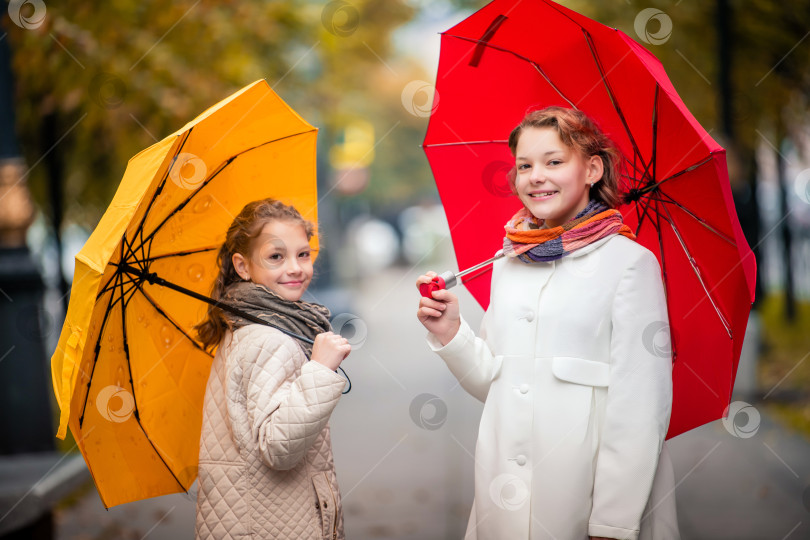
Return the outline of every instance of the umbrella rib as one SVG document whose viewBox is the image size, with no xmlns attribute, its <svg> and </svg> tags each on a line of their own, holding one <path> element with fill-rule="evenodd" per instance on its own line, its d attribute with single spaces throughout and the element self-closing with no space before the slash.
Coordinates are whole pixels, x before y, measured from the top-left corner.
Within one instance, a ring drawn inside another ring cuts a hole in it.
<svg viewBox="0 0 810 540">
<path fill-rule="evenodd" d="M 96 300 L 97 300 L 105 293 L 111 290 L 114 290 L 118 286 L 117 282 L 110 285 L 108 281 L 108 285 L 101 290 L 97 295 Z M 127 285 L 135 283 L 135 279 L 134 279 L 129 276 L 126 277 L 127 281 L 122 284 Z M 113 275 L 114 279 L 118 277 L 118 271 Z"/>
<path fill-rule="evenodd" d="M 186 489 L 174 473 L 170 466 L 166 462 L 157 447 L 151 439 L 145 427 L 141 422 L 137 398 L 135 391 L 134 383 L 131 366 L 127 336 L 126 321 L 126 305 L 122 305 L 122 332 L 124 351 L 127 366 L 129 373 L 129 380 L 131 387 L 134 408 L 133 415 L 138 425 L 141 429 L 145 437 L 167 469 L 183 491 L 186 491 Z M 134 296 L 134 292 L 130 297 Z"/>
<path fill-rule="evenodd" d="M 198 343 L 170 317 L 165 312 L 162 308 L 160 308 L 151 296 L 144 290 L 142 286 L 138 286 L 137 290 L 144 296 L 160 315 L 168 321 L 192 343 L 195 347 L 209 356 L 214 357 Z"/>
<path fill-rule="evenodd" d="M 652 154 L 650 163 L 652 167 L 652 171 L 651 182 L 655 183 L 656 173 L 657 141 L 658 137 L 658 108 L 660 84 L 656 81 L 654 96 L 653 112 L 652 139 Z"/>
<path fill-rule="evenodd" d="M 637 228 L 634 234 L 638 237 L 638 233 L 640 229 L 642 218 L 639 209 L 639 201 L 636 201 L 636 203 L 634 207 L 636 213 L 637 223 Z"/>
<path fill-rule="evenodd" d="M 123 271 L 138 276 L 152 284 L 157 284 L 171 289 L 204 302 L 222 310 L 227 311 L 255 323 L 274 328 L 287 335 L 293 338 L 308 344 L 313 344 L 313 340 L 290 331 L 264 320 L 225 302 L 219 301 L 163 279 L 156 274 L 130 266 L 124 263 L 119 266 Z"/>
<path fill-rule="evenodd" d="M 645 172 L 648 166 L 643 160 L 637 144 L 629 127 L 620 106 L 615 97 L 593 43 L 590 34 L 586 29 L 581 27 L 582 32 L 585 36 L 586 41 L 593 57 L 603 83 L 613 106 L 619 117 L 626 132 L 626 134 L 636 154 L 643 164 L 645 163 Z"/>
<path fill-rule="evenodd" d="M 180 252 L 176 252 L 159 255 L 153 257 L 148 255 L 141 262 L 145 262 L 150 263 L 154 261 L 166 258 L 173 257 L 179 257 L 201 253 L 205 252 L 212 251 L 219 249 L 219 246 L 212 247 L 204 248 L 199 249 Z M 151 243 L 149 244 L 150 249 L 151 251 Z"/>
<path fill-rule="evenodd" d="M 132 280 L 126 283 L 121 282 L 119 285 L 122 295 L 114 300 L 111 306 L 112 308 L 121 301 L 122 308 L 126 308 L 127 302 L 128 302 L 126 296 L 130 294 L 137 286 L 136 281 Z M 124 291 L 124 286 L 128 286 L 132 285 L 125 290 Z"/>
<path fill-rule="evenodd" d="M 643 185 L 645 183 L 644 178 L 648 179 L 647 185 L 655 184 L 657 148 L 658 128 L 658 101 L 660 85 L 656 82 L 654 93 L 654 97 L 652 121 L 652 153 L 650 162 L 644 163 L 644 169 L 640 179 L 639 177 L 639 185 Z M 650 169 L 652 169 L 652 174 L 650 174 Z"/>
<path fill-rule="evenodd" d="M 661 200 L 661 202 L 669 202 L 675 205 L 685 212 L 688 215 L 697 221 L 707 229 L 715 234 L 733 246 L 738 247 L 735 241 L 726 235 L 717 230 L 704 220 L 669 195 L 661 191 L 657 191 L 662 195 L 670 200 L 668 201 Z"/>
<path fill-rule="evenodd" d="M 135 249 L 133 249 L 138 236 L 142 236 L 138 230 L 134 236 L 132 242 L 127 242 L 126 233 L 125 231 L 122 240 L 126 245 L 128 249 L 126 256 L 126 260 L 130 260 L 136 263 L 140 262 L 136 253 L 136 250 L 140 252 L 142 256 L 144 254 L 143 247 L 143 242 Z"/>
<path fill-rule="evenodd" d="M 133 248 L 134 243 L 127 242 L 126 234 L 125 232 L 122 238 L 122 241 L 127 250 L 125 257 L 122 261 L 132 261 L 136 263 L 141 262 L 137 257 Z M 143 251 L 140 247 L 136 249 Z"/>
<path fill-rule="evenodd" d="M 661 220 L 660 210 L 658 210 L 658 204 L 660 200 L 656 198 L 654 201 L 656 206 L 656 225 L 658 233 L 658 238 L 660 257 L 660 261 L 664 286 L 665 297 L 669 297 L 668 284 L 668 276 L 666 266 L 666 262 L 662 232 L 660 218 Z M 670 335 L 670 347 L 672 354 L 672 362 L 674 363 L 677 359 L 676 341 Z M 667 306 L 668 320 L 672 320 L 670 313 L 670 302 L 667 300 Z"/>
<path fill-rule="evenodd" d="M 140 233 L 142 236 L 142 230 L 148 215 L 159 194 L 160 194 L 172 169 L 176 162 L 178 156 L 188 140 L 194 127 L 193 125 L 190 129 L 183 134 L 183 139 L 173 157 L 172 160 L 163 177 L 156 188 L 136 230 L 136 236 Z"/>
<path fill-rule="evenodd" d="M 110 290 L 116 286 L 115 284 L 111 285 L 111 283 L 118 277 L 119 270 L 116 270 L 116 274 L 115 272 L 102 287 L 102 288 L 95 298 L 98 300 L 102 294 L 108 290 Z M 126 244 L 126 232 L 122 236 L 120 260 L 124 261 L 124 248 Z M 108 261 L 107 265 L 118 266 L 117 264 Z M 127 251 L 127 256 L 129 253 Z"/>
<path fill-rule="evenodd" d="M 654 184 L 650 184 L 642 189 L 642 192 L 646 192 L 651 191 L 656 189 L 664 183 L 675 178 L 692 171 L 701 166 L 712 160 L 714 152 L 711 152 L 710 155 L 705 158 L 699 162 L 688 167 L 661 180 Z"/>
<path fill-rule="evenodd" d="M 619 178 L 623 180 L 623 186 L 628 188 L 624 192 L 628 192 L 635 187 L 634 181 L 636 180 L 636 176 L 627 175 L 629 174 L 620 173 Z"/>
<path fill-rule="evenodd" d="M 109 315 L 113 306 L 113 299 L 115 296 L 115 284 L 111 290 L 110 298 L 101 323 L 100 328 L 94 349 L 94 354 L 93 363 L 90 374 L 85 395 L 84 403 L 82 408 L 82 412 L 79 418 L 79 427 L 82 428 L 84 416 L 95 369 L 100 351 L 100 345 Z M 122 278 L 122 272 L 117 270 L 110 281 L 118 281 L 119 278 Z"/>
<path fill-rule="evenodd" d="M 316 130 L 313 129 L 292 134 L 268 141 L 262 143 L 237 153 L 224 161 L 215 171 L 212 175 L 208 178 L 173 210 L 163 219 L 159 225 L 142 240 L 141 245 L 152 239 L 155 235 L 169 219 L 182 209 L 198 194 L 226 167 L 238 157 L 243 155 L 251 151 L 273 143 L 311 133 Z M 143 223 L 139 226 L 139 230 L 143 228 Z"/>
<path fill-rule="evenodd" d="M 147 271 L 148 272 L 151 267 L 152 263 L 151 258 L 151 253 L 153 245 L 153 241 L 151 240 L 150 240 L 146 249 L 146 254 L 145 271 Z"/>
<path fill-rule="evenodd" d="M 578 109 L 574 103 L 557 88 L 557 86 L 552 83 L 550 79 L 545 73 L 539 65 L 532 61 L 530 61 L 531 65 L 535 68 L 552 88 L 574 109 Z"/>
<path fill-rule="evenodd" d="M 125 291 L 124 290 L 123 278 L 117 286 L 121 291 L 121 296 L 112 301 L 114 294 L 111 295 L 111 301 L 107 308 L 100 332 L 99 333 L 99 337 L 94 350 L 94 360 L 93 367 L 91 370 L 87 391 L 82 409 L 82 413 L 80 417 L 80 427 L 81 427 L 86 409 L 87 401 L 89 397 L 90 386 L 93 380 L 93 376 L 98 359 L 98 354 L 100 351 L 100 343 L 104 328 L 106 328 L 106 323 L 107 317 L 113 307 L 121 301 L 122 315 L 126 307 L 124 300 L 124 296 L 134 289 L 134 286 Z"/>
<path fill-rule="evenodd" d="M 140 231 L 141 239 L 141 243 L 139 249 L 143 247 L 147 242 L 151 244 L 151 241 L 154 236 L 165 224 L 165 223 L 179 211 L 183 209 L 192 199 L 192 198 L 208 185 L 217 175 L 239 155 L 238 154 L 226 160 L 213 172 L 211 176 L 206 179 L 190 196 L 185 199 L 157 225 L 155 229 L 144 238 L 142 230 Z"/>
<path fill-rule="evenodd" d="M 705 283 L 696 262 L 692 256 L 671 215 L 666 206 L 661 206 L 668 217 L 664 218 L 669 224 L 676 236 L 682 248 L 706 295 L 709 299 L 721 322 L 725 328 L 730 338 L 733 339 L 733 334 L 732 329 L 726 318 L 720 310 Z"/>
<path fill-rule="evenodd" d="M 442 33 L 442 35 L 474 43 L 480 46 L 482 45 L 499 51 L 511 54 L 518 58 L 527 62 L 532 65 L 558 94 L 563 99 L 573 108 L 577 109 L 576 105 L 555 86 L 539 65 L 527 57 L 505 48 L 491 44 L 489 42 L 478 39 L 446 33 Z"/>
<path fill-rule="evenodd" d="M 626 162 L 628 169 L 632 169 L 634 173 L 638 173 L 643 172 L 644 169 L 640 169 L 636 163 L 635 164 L 636 158 L 634 154 L 634 159 L 632 162 L 623 152 L 619 152 L 622 157 L 622 159 Z M 636 175 L 622 174 L 628 178 L 632 178 L 633 180 L 637 179 Z"/>
<path fill-rule="evenodd" d="M 644 207 L 644 213 L 640 216 L 638 225 L 636 230 L 634 234 L 638 237 L 645 218 L 649 217 L 648 216 L 648 212 L 651 206 L 648 200 Z M 636 207 L 641 202 L 641 198 L 636 203 Z"/>
</svg>

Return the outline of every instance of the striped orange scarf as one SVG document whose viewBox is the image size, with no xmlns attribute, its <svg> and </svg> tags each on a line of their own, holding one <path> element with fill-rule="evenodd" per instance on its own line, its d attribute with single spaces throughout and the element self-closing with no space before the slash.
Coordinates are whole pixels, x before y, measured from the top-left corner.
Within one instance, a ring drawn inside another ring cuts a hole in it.
<svg viewBox="0 0 810 540">
<path fill-rule="evenodd" d="M 616 234 L 620 234 L 634 240 L 636 237 L 629 227 L 623 223 L 622 215 L 618 210 L 609 208 L 604 203 L 591 199 L 585 209 L 572 219 L 560 226 L 548 228 L 542 228 L 544 221 L 533 216 L 525 207 L 518 211 L 505 226 L 506 235 L 504 239 L 504 255 L 511 257 L 516 257 L 527 263 L 556 260 L 599 239 Z"/>
</svg>

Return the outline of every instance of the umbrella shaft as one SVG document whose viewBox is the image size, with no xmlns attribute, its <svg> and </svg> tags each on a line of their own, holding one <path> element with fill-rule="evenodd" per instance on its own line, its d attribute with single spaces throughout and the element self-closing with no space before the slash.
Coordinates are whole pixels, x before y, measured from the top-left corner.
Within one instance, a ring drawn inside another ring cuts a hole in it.
<svg viewBox="0 0 810 540">
<path fill-rule="evenodd" d="M 467 269 L 456 274 L 456 278 L 459 279 L 484 267 L 503 257 L 505 255 L 501 249 L 495 256 L 476 265 Z"/>
<path fill-rule="evenodd" d="M 289 336 L 309 344 L 314 344 L 313 340 L 279 327 L 226 303 L 214 299 L 178 285 L 167 281 L 156 274 L 125 264 L 119 264 L 119 268 L 125 272 L 140 277 L 153 284 L 164 286 L 191 297 L 197 299 L 246 319 L 254 323 L 272 327 Z"/>
</svg>

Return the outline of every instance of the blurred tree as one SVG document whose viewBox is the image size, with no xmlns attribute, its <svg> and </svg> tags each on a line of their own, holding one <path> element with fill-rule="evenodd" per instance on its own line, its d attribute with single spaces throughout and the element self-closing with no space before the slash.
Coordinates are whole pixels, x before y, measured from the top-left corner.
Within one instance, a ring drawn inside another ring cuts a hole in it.
<svg viewBox="0 0 810 540">
<path fill-rule="evenodd" d="M 26 25 L 37 2 L 17 3 L 3 19 L 3 31 L 13 43 L 17 98 L 18 130 L 25 156 L 32 165 L 29 178 L 36 201 L 48 201 L 45 168 L 36 166 L 46 154 L 59 154 L 65 175 L 66 218 L 92 228 L 115 191 L 129 157 L 178 128 L 208 106 L 255 79 L 266 78 L 276 91 L 309 121 L 335 133 L 352 118 L 375 115 L 379 106 L 367 107 L 381 96 L 369 81 L 376 72 L 387 71 L 383 60 L 390 54 L 389 36 L 394 28 L 410 19 L 415 10 L 402 2 L 362 0 L 328 2 L 200 0 L 116 0 L 100 3 L 69 1 L 48 5 L 45 17 Z M 402 110 L 398 100 L 388 100 L 388 109 Z M 386 181 L 397 181 L 396 173 L 385 176 Z M 377 126 L 378 134 L 385 134 L 389 127 Z M 12 19 L 14 7 L 19 7 L 18 19 Z"/>
</svg>

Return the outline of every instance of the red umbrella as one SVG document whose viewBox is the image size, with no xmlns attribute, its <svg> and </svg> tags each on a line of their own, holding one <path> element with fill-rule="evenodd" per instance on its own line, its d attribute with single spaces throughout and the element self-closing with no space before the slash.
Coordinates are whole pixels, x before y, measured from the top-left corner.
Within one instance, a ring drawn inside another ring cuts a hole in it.
<svg viewBox="0 0 810 540">
<path fill-rule="evenodd" d="M 724 150 L 707 134 L 682 102 L 657 58 L 627 35 L 549 1 L 495 0 L 442 34 L 436 93 L 441 99 L 430 118 L 424 145 L 449 222 L 459 265 L 463 269 L 490 257 L 503 243 L 503 225 L 521 205 L 511 193 L 505 173 L 515 164 L 507 145 L 508 135 L 528 111 L 552 105 L 578 108 L 595 119 L 623 153 L 620 210 L 640 243 L 656 254 L 663 269 L 672 337 L 674 402 L 667 439 L 721 417 L 729 403 L 751 303 L 754 297 L 755 261 L 739 225 L 730 190 Z M 485 309 L 489 301 L 489 279 L 477 279 L 464 284 Z"/>
</svg>

